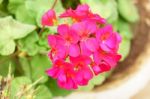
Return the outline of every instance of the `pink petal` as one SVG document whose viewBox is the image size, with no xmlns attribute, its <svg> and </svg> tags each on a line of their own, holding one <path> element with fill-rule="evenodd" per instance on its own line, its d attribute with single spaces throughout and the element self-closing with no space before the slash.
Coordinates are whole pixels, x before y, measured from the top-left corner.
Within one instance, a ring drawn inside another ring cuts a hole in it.
<svg viewBox="0 0 150 99">
<path fill-rule="evenodd" d="M 101 57 L 99 54 L 100 54 L 99 51 L 97 51 L 93 54 L 93 58 L 96 64 L 99 64 L 102 58 Z"/>
<path fill-rule="evenodd" d="M 72 44 L 71 46 L 70 44 L 69 51 L 69 55 L 73 57 L 75 57 L 79 56 L 80 52 L 79 46 L 76 44 Z"/>
<path fill-rule="evenodd" d="M 111 49 L 106 45 L 108 44 L 102 43 L 100 45 L 101 49 L 102 49 L 107 52 L 111 52 Z"/>
<path fill-rule="evenodd" d="M 89 33 L 87 34 L 91 34 L 96 32 L 97 28 L 96 23 L 91 21 L 85 21 L 84 24 L 86 28 L 86 29 Z"/>
<path fill-rule="evenodd" d="M 69 30 L 69 26 L 65 24 L 61 24 L 63 25 L 59 25 L 57 29 L 57 31 L 60 35 L 64 37 L 68 36 Z"/>
<path fill-rule="evenodd" d="M 93 70 L 96 76 L 97 75 L 102 72 L 101 71 L 101 70 L 99 66 L 97 65 L 93 66 L 92 67 Z"/>
<path fill-rule="evenodd" d="M 98 49 L 99 46 L 97 40 L 94 38 L 89 38 L 85 43 L 87 48 L 91 51 L 94 52 Z"/>
<path fill-rule="evenodd" d="M 56 20 L 56 16 L 54 10 L 50 9 L 52 10 L 48 10 L 42 17 L 42 22 L 41 20 L 42 25 L 43 25 L 46 26 L 44 25 L 48 26 L 52 26 L 54 24 L 53 21 L 54 20 Z"/>
<path fill-rule="evenodd" d="M 86 4 L 81 4 L 83 5 L 78 5 L 77 9 L 75 10 L 80 11 L 89 11 L 89 6 Z"/>
<path fill-rule="evenodd" d="M 48 69 L 46 72 L 48 75 L 54 78 L 58 77 L 57 76 L 58 69 L 56 68 L 51 68 L 52 69 Z"/>
<path fill-rule="evenodd" d="M 88 84 L 88 82 L 85 78 L 84 80 L 84 76 L 83 72 L 78 72 L 76 76 L 76 80 L 78 85 L 83 85 L 81 86 L 86 85 Z"/>
<path fill-rule="evenodd" d="M 71 43 L 75 44 L 78 43 L 79 39 L 80 39 L 78 34 L 76 33 L 77 32 L 71 29 L 69 32 L 69 35 L 72 40 Z"/>
<path fill-rule="evenodd" d="M 81 22 L 80 22 L 73 24 L 71 28 L 74 30 L 81 36 L 83 32 L 82 32 L 84 28 L 84 27 Z"/>
<path fill-rule="evenodd" d="M 86 56 L 90 56 L 92 53 L 86 46 L 85 42 L 80 42 L 81 54 Z"/>
<path fill-rule="evenodd" d="M 73 17 L 74 13 L 74 12 L 71 8 L 67 10 L 58 17 L 62 18 L 69 17 Z"/>
<path fill-rule="evenodd" d="M 116 66 L 117 62 L 120 60 L 121 56 L 120 55 L 108 53 L 107 55 L 106 53 L 106 55 L 102 57 L 108 64 L 112 66 Z"/>
<path fill-rule="evenodd" d="M 84 75 L 84 79 L 89 80 L 93 77 L 93 75 L 90 69 L 85 70 L 83 71 Z"/>
<path fill-rule="evenodd" d="M 86 56 L 79 56 L 77 57 L 70 57 L 70 61 L 75 65 L 78 65 L 76 64 L 81 63 L 85 65 L 81 68 L 88 68 L 87 64 L 88 65 L 91 64 L 92 61 L 90 57 Z"/>
<path fill-rule="evenodd" d="M 101 65 L 100 63 L 100 67 L 102 71 L 108 71 L 112 68 L 111 67 L 110 65 L 106 63 L 102 63 Z"/>
<path fill-rule="evenodd" d="M 116 48 L 117 42 L 117 38 L 115 34 L 113 33 L 105 42 L 105 43 L 109 48 L 114 49 Z"/>
<path fill-rule="evenodd" d="M 57 51 L 58 51 L 56 55 L 57 56 L 60 58 L 65 58 L 67 56 L 66 47 L 65 46 L 57 45 Z"/>
<path fill-rule="evenodd" d="M 48 35 L 48 43 L 49 45 L 54 47 L 56 44 L 56 39 L 54 35 Z"/>
<path fill-rule="evenodd" d="M 66 82 L 67 80 L 66 75 L 62 74 L 61 73 L 58 77 L 58 80 L 62 82 Z"/>
</svg>

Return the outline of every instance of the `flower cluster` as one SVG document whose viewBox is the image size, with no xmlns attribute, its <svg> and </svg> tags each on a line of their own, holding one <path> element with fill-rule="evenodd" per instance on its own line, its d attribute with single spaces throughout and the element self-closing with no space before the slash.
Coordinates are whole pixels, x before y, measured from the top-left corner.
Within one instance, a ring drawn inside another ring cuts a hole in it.
<svg viewBox="0 0 150 99">
<path fill-rule="evenodd" d="M 90 80 L 95 76 L 103 72 L 109 71 L 116 66 L 117 62 L 120 60 L 121 56 L 117 53 L 119 45 L 121 41 L 121 39 L 120 35 L 116 32 L 114 32 L 112 26 L 106 23 L 106 20 L 97 14 L 92 13 L 90 10 L 88 5 L 84 4 L 85 5 L 79 5 L 75 10 L 71 9 L 66 10 L 66 11 L 59 16 L 60 19 L 67 18 L 71 18 L 72 20 L 72 24 L 59 24 L 57 28 L 57 34 L 53 35 L 48 35 L 48 42 L 51 48 L 51 50 L 49 54 L 49 56 L 53 64 L 52 68 L 51 68 L 46 71 L 48 75 L 56 79 L 57 79 L 58 84 L 61 88 L 70 89 L 77 89 L 79 85 L 80 86 L 87 85 L 89 81 Z M 51 9 L 43 15 L 42 20 L 42 25 L 46 26 L 50 26 L 54 25 L 54 24 L 57 19 L 55 12 Z"/>
</svg>

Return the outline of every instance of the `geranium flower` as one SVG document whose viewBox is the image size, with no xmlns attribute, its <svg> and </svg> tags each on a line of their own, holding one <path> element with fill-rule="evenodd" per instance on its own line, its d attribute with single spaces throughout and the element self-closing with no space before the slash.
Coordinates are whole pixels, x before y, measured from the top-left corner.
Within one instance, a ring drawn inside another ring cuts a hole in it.
<svg viewBox="0 0 150 99">
<path fill-rule="evenodd" d="M 86 4 L 82 4 L 84 5 L 79 5 L 76 10 L 72 10 L 71 8 L 67 10 L 66 9 L 66 13 L 65 11 L 64 13 L 60 15 L 60 18 L 71 17 L 74 21 L 75 19 L 75 22 L 85 21 L 88 20 L 102 24 L 106 23 L 106 20 L 97 14 L 93 14 L 90 10 L 88 5 Z"/>
<path fill-rule="evenodd" d="M 121 42 L 121 38 L 119 34 L 115 32 L 113 32 L 113 29 L 111 25 L 108 25 L 103 28 L 98 29 L 97 33 L 96 34 L 96 38 L 99 43 L 100 46 L 103 50 L 111 52 L 109 51 L 112 51 L 116 52 L 117 51 L 119 47 L 119 43 Z"/>
<path fill-rule="evenodd" d="M 96 39 L 93 37 L 92 38 L 93 33 L 94 35 L 97 29 L 97 27 L 95 23 L 87 21 L 83 21 L 83 22 L 76 23 L 72 25 L 72 28 L 77 32 L 80 37 L 81 54 L 82 53 L 84 55 L 89 55 L 91 50 L 91 52 L 92 52 L 96 51 L 98 47 L 98 43 Z M 86 53 L 87 52 L 89 53 Z"/>
<path fill-rule="evenodd" d="M 91 70 L 90 70 L 89 66 L 91 62 L 91 61 L 90 57 L 84 56 L 80 56 L 76 57 L 70 57 L 70 60 L 71 62 L 74 66 L 74 70 L 76 73 L 75 79 L 77 83 L 77 84 L 82 85 L 87 85 L 89 80 L 92 79 L 93 75 Z"/>
<path fill-rule="evenodd" d="M 58 80 L 57 81 L 57 82 L 60 87 L 63 88 L 70 90 L 71 89 L 77 89 L 77 85 L 75 79 L 74 81 L 75 77 L 75 73 L 73 69 L 73 65 L 69 63 L 65 62 L 62 60 L 56 60 L 51 69 L 49 69 L 46 71 L 48 75 Z"/>
<path fill-rule="evenodd" d="M 89 81 L 90 80 L 96 75 L 100 74 L 100 73 L 109 71 L 116 66 L 121 57 L 122 56 L 117 53 L 119 46 L 120 41 L 121 43 L 121 38 L 119 34 L 118 33 L 113 31 L 113 29 L 111 25 L 105 25 L 106 21 L 106 20 L 102 18 L 97 14 L 92 13 L 90 10 L 88 5 L 84 4 L 85 5 L 80 5 L 74 10 L 70 9 L 60 15 L 61 18 L 68 17 L 73 18 L 71 19 L 76 20 L 70 24 L 59 24 L 57 27 L 57 33 L 53 35 L 49 35 L 48 38 L 48 44 L 50 45 L 51 49 L 49 56 L 53 64 L 51 69 L 49 69 L 46 71 L 48 75 L 52 77 L 57 80 L 58 84 L 61 88 L 70 89 L 75 89 L 79 86 L 87 85 Z M 45 25 L 50 25 L 49 22 L 49 17 L 45 16 L 48 12 L 42 17 L 44 17 Z M 56 19 L 55 13 L 54 13 L 50 11 L 52 16 L 50 19 L 50 23 L 54 24 L 53 19 Z"/>
<path fill-rule="evenodd" d="M 58 59 L 64 59 L 66 57 L 67 53 L 66 48 L 62 43 L 63 43 L 63 39 L 59 36 L 49 35 L 48 38 L 48 42 L 51 48 L 51 50 L 49 54 L 50 59 L 54 61 Z"/>
<path fill-rule="evenodd" d="M 64 42 L 63 46 L 64 44 L 67 48 L 69 55 L 72 56 L 76 57 L 77 56 L 80 54 L 80 50 L 78 44 L 77 44 L 79 40 L 79 37 L 75 31 L 71 29 L 68 25 L 64 24 L 63 24 L 59 26 L 58 27 L 58 32 L 60 36 L 61 36 L 64 41 Z"/>
<path fill-rule="evenodd" d="M 48 10 L 42 17 L 42 21 L 41 22 L 43 26 L 53 26 L 56 21 L 56 15 L 54 10 L 52 9 Z"/>
<path fill-rule="evenodd" d="M 116 53 L 110 52 L 112 53 L 101 50 L 103 49 L 98 49 L 95 53 L 94 51 L 93 57 L 96 64 L 101 64 L 101 62 L 106 62 L 107 63 L 112 67 L 116 66 L 117 63 L 120 59 L 121 57 L 122 56 Z"/>
<path fill-rule="evenodd" d="M 98 63 L 92 62 L 91 67 L 93 71 L 95 74 L 96 75 L 101 74 L 99 73 L 105 72 L 111 70 L 111 66 L 107 63 L 105 61 L 101 61 L 101 62 L 97 64 Z"/>
</svg>

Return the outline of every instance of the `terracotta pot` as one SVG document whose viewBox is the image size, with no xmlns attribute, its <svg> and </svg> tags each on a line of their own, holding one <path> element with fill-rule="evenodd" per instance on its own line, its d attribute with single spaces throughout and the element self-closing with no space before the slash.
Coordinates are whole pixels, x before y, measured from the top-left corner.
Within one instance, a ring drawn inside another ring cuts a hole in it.
<svg viewBox="0 0 150 99">
<path fill-rule="evenodd" d="M 150 80 L 150 1 L 146 0 L 138 0 L 137 6 L 138 6 L 140 14 L 141 17 L 139 22 L 134 25 L 135 26 L 133 30 L 134 32 L 134 38 L 132 42 L 132 45 L 131 50 L 129 55 L 125 61 L 119 64 L 118 68 L 116 68 L 116 69 L 112 75 L 103 85 L 95 87 L 96 88 L 89 92 L 74 92 L 68 96 L 64 97 L 58 97 L 55 99 L 129 99 L 142 89 Z"/>
</svg>

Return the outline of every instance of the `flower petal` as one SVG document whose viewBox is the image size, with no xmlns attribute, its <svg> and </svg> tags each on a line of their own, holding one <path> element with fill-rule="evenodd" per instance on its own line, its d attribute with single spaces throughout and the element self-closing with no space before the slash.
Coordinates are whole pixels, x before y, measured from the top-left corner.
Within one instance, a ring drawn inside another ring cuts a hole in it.
<svg viewBox="0 0 150 99">
<path fill-rule="evenodd" d="M 79 56 L 80 52 L 79 46 L 76 44 L 71 44 L 69 47 L 69 55 L 73 57 L 75 57 Z"/>
<path fill-rule="evenodd" d="M 90 56 L 92 53 L 86 46 L 85 42 L 80 42 L 81 54 L 86 56 Z"/>
<path fill-rule="evenodd" d="M 94 38 L 90 38 L 86 41 L 85 42 L 86 46 L 90 51 L 95 52 L 98 48 L 99 46 L 97 40 Z"/>
<path fill-rule="evenodd" d="M 65 24 L 61 24 L 63 25 L 59 25 L 57 29 L 57 31 L 60 35 L 64 37 L 68 36 L 69 30 L 69 26 Z"/>
</svg>

